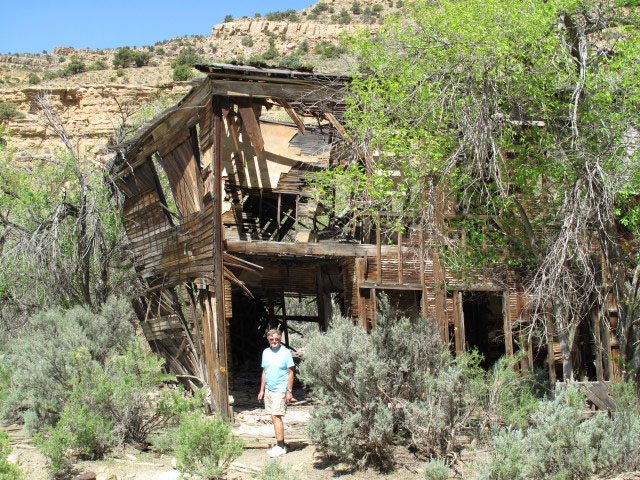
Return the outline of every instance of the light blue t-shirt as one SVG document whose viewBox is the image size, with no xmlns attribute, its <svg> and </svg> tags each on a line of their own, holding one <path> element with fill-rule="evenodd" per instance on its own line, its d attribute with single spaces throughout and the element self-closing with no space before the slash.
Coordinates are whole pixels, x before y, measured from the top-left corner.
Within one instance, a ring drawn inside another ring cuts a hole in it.
<svg viewBox="0 0 640 480">
<path fill-rule="evenodd" d="M 294 362 L 290 350 L 280 344 L 278 349 L 274 351 L 270 347 L 265 349 L 262 356 L 262 368 L 264 369 L 266 381 L 266 389 L 276 392 L 286 392 L 288 388 L 288 368 L 294 367 Z"/>
</svg>

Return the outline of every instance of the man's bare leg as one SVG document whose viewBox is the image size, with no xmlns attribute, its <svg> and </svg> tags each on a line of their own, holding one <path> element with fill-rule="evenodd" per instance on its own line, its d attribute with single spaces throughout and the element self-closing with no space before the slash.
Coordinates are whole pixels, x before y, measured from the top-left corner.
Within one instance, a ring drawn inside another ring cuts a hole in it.
<svg viewBox="0 0 640 480">
<path fill-rule="evenodd" d="M 283 422 L 282 415 L 272 415 L 272 420 L 274 427 L 275 435 L 277 442 L 284 442 L 284 426 Z"/>
</svg>

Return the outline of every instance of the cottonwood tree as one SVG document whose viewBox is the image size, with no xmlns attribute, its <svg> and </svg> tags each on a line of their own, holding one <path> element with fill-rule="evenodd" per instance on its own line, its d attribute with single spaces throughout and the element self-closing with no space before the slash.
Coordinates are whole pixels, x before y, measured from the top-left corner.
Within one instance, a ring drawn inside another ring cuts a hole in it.
<svg viewBox="0 0 640 480">
<path fill-rule="evenodd" d="M 623 359 L 636 373 L 640 367 L 638 293 L 639 265 L 636 238 L 639 217 L 636 196 L 640 170 L 638 160 L 640 45 L 636 7 L 608 1 L 576 0 L 419 0 L 407 7 L 406 16 L 390 18 L 376 36 L 365 32 L 350 42 L 360 58 L 359 70 L 349 90 L 346 117 L 353 145 L 362 161 L 340 167 L 319 181 L 319 186 L 336 187 L 356 211 L 353 218 L 375 217 L 378 210 L 397 212 L 396 220 L 378 228 L 393 228 L 413 221 L 431 233 L 447 266 L 462 274 L 480 269 L 498 279 L 504 276 L 506 267 L 518 271 L 527 290 L 532 321 L 530 334 L 544 334 L 551 323 L 561 343 L 564 378 L 573 378 L 572 351 L 578 325 L 612 293 L 618 305 L 618 332 Z M 441 205 L 450 218 L 438 229 L 431 228 L 438 219 L 436 207 Z"/>
<path fill-rule="evenodd" d="M 121 293 L 132 280 L 131 265 L 125 249 L 124 234 L 119 213 L 114 202 L 110 200 L 108 185 L 102 166 L 82 157 L 78 149 L 65 129 L 65 125 L 45 95 L 34 99 L 39 109 L 38 122 L 56 135 L 64 146 L 49 157 L 31 156 L 28 161 L 15 159 L 15 152 L 5 147 L 0 152 L 0 279 L 1 317 L 7 329 L 16 325 L 35 310 L 47 306 L 69 306 L 79 304 L 97 308 L 113 293 Z"/>
</svg>

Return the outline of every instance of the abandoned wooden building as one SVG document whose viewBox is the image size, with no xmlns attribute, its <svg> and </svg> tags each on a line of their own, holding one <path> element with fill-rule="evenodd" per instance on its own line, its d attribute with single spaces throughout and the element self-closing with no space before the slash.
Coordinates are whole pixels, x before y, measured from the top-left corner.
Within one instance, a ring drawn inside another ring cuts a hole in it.
<svg viewBox="0 0 640 480">
<path fill-rule="evenodd" d="M 117 154 L 108 168 L 122 196 L 122 217 L 145 291 L 136 306 L 143 331 L 153 350 L 166 358 L 170 369 L 193 388 L 210 384 L 214 406 L 223 416 L 229 415 L 228 394 L 231 367 L 257 361 L 268 325 L 281 326 L 286 344 L 292 322 L 314 321 L 325 329 L 336 304 L 344 314 L 368 329 L 375 328 L 378 297 L 383 291 L 394 305 L 430 316 L 439 324 L 442 336 L 455 352 L 477 347 L 489 365 L 500 356 L 524 349 L 520 368 L 547 367 L 553 380 L 560 365 L 560 350 L 556 342 L 531 345 L 524 334 L 523 291 L 516 274 L 500 285 L 489 280 L 473 285 L 462 282 L 445 269 L 423 231 L 410 227 L 391 242 L 381 240 L 379 232 L 368 236 L 342 230 L 336 209 L 315 199 L 309 181 L 318 172 L 355 159 L 345 158 L 343 118 L 345 76 L 217 64 L 197 67 L 206 74 L 178 104 L 159 115 L 132 139 L 115 147 Z M 603 342 L 609 354 L 584 360 L 585 365 L 600 362 L 599 380 L 612 375 L 616 341 L 612 331 Z M 312 305 L 313 314 L 300 315 L 287 309 L 292 298 Z"/>
</svg>

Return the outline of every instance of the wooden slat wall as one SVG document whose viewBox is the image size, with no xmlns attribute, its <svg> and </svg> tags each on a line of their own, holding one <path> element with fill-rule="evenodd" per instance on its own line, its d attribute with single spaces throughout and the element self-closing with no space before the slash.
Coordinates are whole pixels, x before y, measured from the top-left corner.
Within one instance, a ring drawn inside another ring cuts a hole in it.
<svg viewBox="0 0 640 480">
<path fill-rule="evenodd" d="M 187 216 L 201 210 L 201 193 L 204 189 L 203 182 L 196 160 L 192 143 L 190 138 L 186 138 L 182 143 L 162 157 L 162 164 L 166 172 L 173 194 L 176 204 L 182 216 Z"/>
</svg>

